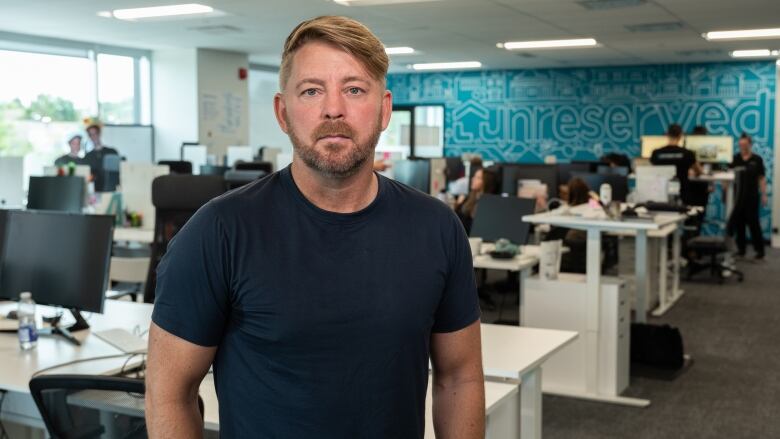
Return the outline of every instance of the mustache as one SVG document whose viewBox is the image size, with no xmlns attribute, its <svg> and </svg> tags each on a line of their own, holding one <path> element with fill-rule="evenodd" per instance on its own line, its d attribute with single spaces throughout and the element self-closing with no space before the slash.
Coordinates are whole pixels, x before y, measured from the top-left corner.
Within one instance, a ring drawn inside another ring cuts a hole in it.
<svg viewBox="0 0 780 439">
<path fill-rule="evenodd" d="M 343 121 L 335 121 L 331 122 L 324 122 L 317 127 L 312 135 L 313 139 L 315 142 L 327 136 L 340 136 L 350 138 L 350 139 L 354 137 L 354 131 L 349 124 Z"/>
</svg>

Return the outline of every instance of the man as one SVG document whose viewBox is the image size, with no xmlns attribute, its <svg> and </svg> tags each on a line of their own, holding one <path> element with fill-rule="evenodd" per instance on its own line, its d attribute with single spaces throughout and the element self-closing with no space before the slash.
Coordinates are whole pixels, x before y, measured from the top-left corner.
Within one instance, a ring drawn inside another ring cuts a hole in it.
<svg viewBox="0 0 780 439">
<path fill-rule="evenodd" d="M 80 157 L 82 135 L 78 133 L 74 133 L 69 136 L 68 143 L 69 152 L 66 154 L 61 156 L 55 160 L 55 166 L 66 166 L 71 162 L 77 165 L 84 163 L 84 159 Z"/>
<path fill-rule="evenodd" d="M 119 155 L 116 149 L 103 145 L 101 139 L 101 125 L 93 123 L 88 126 L 86 130 L 89 137 L 93 145 L 93 149 L 85 155 L 83 162 L 89 165 L 94 180 L 95 190 L 100 191 L 104 190 L 106 183 L 104 168 L 104 158 L 108 155 Z"/>
<path fill-rule="evenodd" d="M 291 166 L 206 204 L 177 235 L 158 268 L 157 296 L 150 335 L 147 381 L 147 422 L 152 438 L 198 438 L 202 427 L 196 399 L 199 384 L 213 362 L 220 413 L 220 432 L 223 437 L 330 438 L 423 438 L 429 354 L 433 372 L 433 420 L 439 438 L 484 438 L 484 396 L 478 302 L 468 241 L 455 215 L 441 202 L 372 172 L 373 158 L 380 132 L 388 126 L 393 101 L 384 84 L 388 63 L 382 43 L 363 25 L 345 17 L 321 17 L 298 24 L 286 41 L 280 71 L 280 91 L 273 101 L 278 122 L 295 147 Z"/>
<path fill-rule="evenodd" d="M 669 141 L 668 145 L 653 151 L 650 161 L 654 165 L 671 165 L 676 167 L 676 177 L 680 184 L 680 195 L 683 202 L 690 205 L 691 199 L 689 186 L 689 179 L 690 175 L 697 176 L 702 173 L 701 167 L 692 151 L 680 146 L 683 135 L 682 127 L 678 124 L 671 124 L 667 131 L 667 136 Z"/>
<path fill-rule="evenodd" d="M 738 256 L 744 257 L 746 253 L 746 240 L 745 231 L 746 227 L 750 229 L 751 240 L 755 253 L 755 260 L 764 260 L 764 240 L 759 218 L 760 210 L 759 199 L 762 206 L 767 206 L 768 202 L 767 187 L 764 164 L 762 158 L 752 152 L 752 138 L 744 132 L 739 140 L 739 152 L 735 154 L 731 166 L 737 171 L 738 179 L 736 201 L 730 220 L 730 230 L 736 232 L 736 238 L 738 250 Z"/>
</svg>

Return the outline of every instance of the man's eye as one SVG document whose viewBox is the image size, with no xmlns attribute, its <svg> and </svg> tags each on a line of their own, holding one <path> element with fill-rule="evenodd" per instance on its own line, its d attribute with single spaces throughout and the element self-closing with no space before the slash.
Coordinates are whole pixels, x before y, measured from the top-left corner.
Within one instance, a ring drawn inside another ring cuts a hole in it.
<svg viewBox="0 0 780 439">
<path fill-rule="evenodd" d="M 317 94 L 317 90 L 313 88 L 308 89 L 304 90 L 303 94 L 307 96 L 314 96 Z"/>
<path fill-rule="evenodd" d="M 353 95 L 357 95 L 362 93 L 363 90 L 357 87 L 351 87 L 348 89 L 348 93 Z"/>
</svg>

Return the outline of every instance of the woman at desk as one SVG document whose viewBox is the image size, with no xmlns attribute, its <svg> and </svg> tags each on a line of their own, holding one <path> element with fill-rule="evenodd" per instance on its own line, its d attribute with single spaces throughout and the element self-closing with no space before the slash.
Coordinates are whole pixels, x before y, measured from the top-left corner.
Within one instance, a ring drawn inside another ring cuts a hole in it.
<svg viewBox="0 0 780 439">
<path fill-rule="evenodd" d="M 488 169 L 478 169 L 473 175 L 471 182 L 469 195 L 460 197 L 455 206 L 455 211 L 462 223 L 468 234 L 476 211 L 478 202 L 483 193 L 494 193 L 498 187 L 498 177 L 495 171 Z"/>
<path fill-rule="evenodd" d="M 750 228 L 751 241 L 755 252 L 755 260 L 764 260 L 764 245 L 763 234 L 759 220 L 760 206 L 766 206 L 768 202 L 765 168 L 762 158 L 752 152 L 752 138 L 744 132 L 739 140 L 739 152 L 735 154 L 731 165 L 737 172 L 739 183 L 737 187 L 739 192 L 735 198 L 736 202 L 729 223 L 729 232 L 735 232 L 738 251 L 737 255 L 741 257 L 746 254 L 746 238 L 745 229 Z"/>
<path fill-rule="evenodd" d="M 54 164 L 58 167 L 67 165 L 72 162 L 77 165 L 84 163 L 84 159 L 80 157 L 82 137 L 81 133 L 73 133 L 68 138 L 67 143 L 70 151 L 67 154 L 63 155 L 56 159 Z"/>
</svg>

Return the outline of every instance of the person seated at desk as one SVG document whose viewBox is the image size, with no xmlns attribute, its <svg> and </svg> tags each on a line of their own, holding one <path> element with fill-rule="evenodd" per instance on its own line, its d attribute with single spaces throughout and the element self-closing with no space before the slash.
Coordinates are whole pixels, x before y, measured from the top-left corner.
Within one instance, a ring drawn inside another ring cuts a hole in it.
<svg viewBox="0 0 780 439">
<path fill-rule="evenodd" d="M 585 273 L 586 269 L 586 250 L 587 232 L 583 230 L 571 229 L 564 227 L 552 227 L 545 237 L 544 241 L 562 240 L 564 246 L 570 250 L 566 253 L 562 254 L 561 259 L 561 272 L 578 273 Z M 586 182 L 580 178 L 572 178 L 567 186 L 568 200 L 568 206 L 573 207 L 590 202 L 590 189 Z"/>
<path fill-rule="evenodd" d="M 82 139 L 82 135 L 79 133 L 73 133 L 68 138 L 67 142 L 69 149 L 68 153 L 57 158 L 54 163 L 57 167 L 65 166 L 72 162 L 77 165 L 84 164 L 84 159 L 80 155 Z"/>
<path fill-rule="evenodd" d="M 96 123 L 91 123 L 86 130 L 89 137 L 93 145 L 93 149 L 84 156 L 84 163 L 90 166 L 91 173 L 93 176 L 96 188 L 102 188 L 104 183 L 103 167 L 104 157 L 108 155 L 119 155 L 117 150 L 108 146 L 102 145 L 101 136 L 102 129 L 100 124 Z"/>
<path fill-rule="evenodd" d="M 454 210 L 458 217 L 461 221 L 467 233 L 470 233 L 471 226 L 476 212 L 478 202 L 483 193 L 495 193 L 498 186 L 498 174 L 493 170 L 480 168 L 474 172 L 471 180 L 470 193 L 466 196 L 460 196 L 456 203 Z"/>
<path fill-rule="evenodd" d="M 683 135 L 682 127 L 678 124 L 671 124 L 667 131 L 669 144 L 652 152 L 650 161 L 652 165 L 671 165 L 676 167 L 676 177 L 680 184 L 680 194 L 684 203 L 688 204 L 690 198 L 689 191 L 689 177 L 701 175 L 702 169 L 696 158 L 696 156 L 692 151 L 680 146 Z"/>
</svg>

